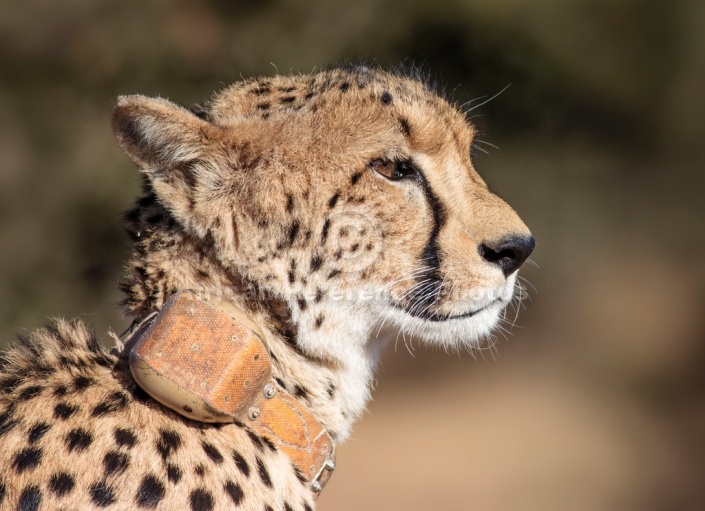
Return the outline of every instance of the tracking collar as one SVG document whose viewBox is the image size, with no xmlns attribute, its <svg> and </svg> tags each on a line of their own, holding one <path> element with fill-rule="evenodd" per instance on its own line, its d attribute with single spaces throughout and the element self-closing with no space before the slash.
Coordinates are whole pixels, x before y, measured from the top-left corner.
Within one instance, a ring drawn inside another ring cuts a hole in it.
<svg viewBox="0 0 705 511">
<path fill-rule="evenodd" d="M 335 467 L 334 459 L 335 449 L 333 441 L 326 429 L 305 405 L 272 379 L 270 356 L 262 341 L 264 336 L 260 328 L 240 309 L 221 299 L 202 296 L 190 291 L 180 291 L 172 296 L 159 312 L 143 321 L 126 342 L 129 352 L 129 365 L 135 382 L 158 402 L 184 416 L 200 422 L 222 423 L 235 422 L 243 423 L 256 434 L 270 441 L 289 457 L 312 491 L 317 494 L 323 489 Z"/>
</svg>

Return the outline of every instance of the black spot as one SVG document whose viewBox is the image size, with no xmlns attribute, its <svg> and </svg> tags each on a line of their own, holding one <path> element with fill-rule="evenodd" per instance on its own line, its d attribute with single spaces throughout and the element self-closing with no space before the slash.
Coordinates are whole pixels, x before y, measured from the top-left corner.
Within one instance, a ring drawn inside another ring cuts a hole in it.
<svg viewBox="0 0 705 511">
<path fill-rule="evenodd" d="M 349 82 L 344 82 L 340 84 L 339 88 L 341 92 L 345 92 L 349 90 L 350 86 Z"/>
<path fill-rule="evenodd" d="M 164 219 L 164 215 L 161 213 L 156 213 L 156 214 L 149 216 L 146 218 L 146 222 L 152 225 L 159 223 Z"/>
<path fill-rule="evenodd" d="M 58 385 L 54 391 L 54 393 L 53 391 L 54 396 L 59 397 L 64 396 L 67 392 L 67 387 L 64 385 Z"/>
<path fill-rule="evenodd" d="M 93 440 L 93 437 L 91 433 L 82 428 L 77 428 L 70 431 L 65 438 L 66 446 L 69 452 L 83 450 L 90 446 Z"/>
<path fill-rule="evenodd" d="M 181 469 L 177 466 L 173 464 L 167 464 L 167 476 L 168 480 L 172 482 L 173 484 L 177 484 L 181 480 L 182 476 Z"/>
<path fill-rule="evenodd" d="M 331 400 L 334 396 L 335 391 L 336 389 L 335 384 L 331 381 L 332 382 L 328 382 L 327 393 L 330 399 L 331 397 Z"/>
<path fill-rule="evenodd" d="M 317 255 L 312 257 L 310 264 L 310 271 L 312 272 L 316 272 L 321 266 L 323 262 L 323 259 L 319 256 Z"/>
<path fill-rule="evenodd" d="M 304 503 L 304 511 L 313 511 L 312 507 L 307 503 Z"/>
<path fill-rule="evenodd" d="M 12 465 L 16 472 L 21 474 L 26 471 L 30 471 L 37 467 L 40 463 L 42 458 L 43 452 L 40 448 L 26 448 L 15 454 Z"/>
<path fill-rule="evenodd" d="M 294 97 L 296 96 L 286 96 L 280 99 L 282 104 L 289 104 L 294 102 L 296 98 Z"/>
<path fill-rule="evenodd" d="M 316 303 L 320 303 L 322 301 L 323 297 L 323 292 L 321 289 L 317 289 L 316 294 L 314 300 Z"/>
<path fill-rule="evenodd" d="M 26 401 L 31 399 L 37 396 L 42 392 L 43 388 L 42 386 L 34 385 L 36 386 L 31 386 L 23 389 L 17 398 L 18 401 Z"/>
<path fill-rule="evenodd" d="M 54 409 L 54 417 L 61 420 L 67 420 L 80 409 L 76 406 L 70 405 L 67 403 L 63 402 L 56 405 Z"/>
<path fill-rule="evenodd" d="M 400 117 L 399 120 L 400 125 L 402 130 L 404 134 L 407 138 L 411 136 L 411 129 L 410 125 L 408 121 L 405 117 Z"/>
<path fill-rule="evenodd" d="M 306 399 L 309 395 L 308 390 L 300 385 L 299 384 L 295 384 L 293 390 L 294 395 L 297 397 Z"/>
<path fill-rule="evenodd" d="M 330 220 L 326 219 L 323 226 L 322 231 L 322 240 L 325 242 L 328 236 L 330 227 Z"/>
<path fill-rule="evenodd" d="M 260 451 L 264 451 L 264 445 L 262 442 L 261 438 L 253 432 L 249 430 L 247 430 L 247 434 L 251 441 Z"/>
<path fill-rule="evenodd" d="M 215 463 L 219 465 L 224 461 L 223 457 L 216 447 L 209 443 L 203 442 L 201 445 L 207 456 Z"/>
<path fill-rule="evenodd" d="M 45 378 L 55 373 L 56 369 L 53 367 L 46 366 L 42 365 L 38 365 L 35 370 L 36 374 L 41 377 Z"/>
<path fill-rule="evenodd" d="M 113 474 L 120 474 L 124 472 L 129 465 L 129 457 L 124 453 L 112 450 L 105 454 L 103 461 L 104 471 L 105 478 Z"/>
<path fill-rule="evenodd" d="M 266 446 L 272 451 L 277 451 L 277 448 L 275 444 L 270 440 L 266 437 L 262 436 L 261 439 Z"/>
<path fill-rule="evenodd" d="M 122 410 L 129 404 L 129 398 L 127 394 L 121 391 L 116 391 L 107 397 L 104 402 L 94 407 L 91 414 L 94 417 L 99 417 Z"/>
<path fill-rule="evenodd" d="M 329 208 L 334 208 L 340 197 L 340 192 L 336 192 L 331 198 L 328 203 Z"/>
<path fill-rule="evenodd" d="M 18 421 L 14 420 L 12 416 L 12 410 L 8 410 L 0 415 L 0 437 L 1 437 L 13 429 L 18 423 Z"/>
<path fill-rule="evenodd" d="M 107 507 L 113 504 L 116 500 L 114 490 L 104 481 L 98 481 L 90 486 L 88 490 L 90 494 L 92 502 L 99 507 Z"/>
<path fill-rule="evenodd" d="M 214 506 L 214 500 L 210 492 L 205 489 L 199 488 L 191 492 L 189 496 L 190 506 L 192 511 L 211 511 Z"/>
<path fill-rule="evenodd" d="M 237 467 L 241 473 L 247 477 L 249 477 L 250 473 L 250 468 L 248 464 L 244 458 L 237 452 L 233 450 L 232 455 Z"/>
<path fill-rule="evenodd" d="M 189 111 L 194 115 L 200 119 L 207 121 L 211 120 L 210 119 L 210 116 L 208 112 L 204 109 L 198 106 L 193 108 L 189 108 Z"/>
<path fill-rule="evenodd" d="M 263 483 L 269 488 L 273 488 L 273 486 L 270 475 L 265 466 L 263 462 L 260 458 L 256 458 L 257 467 L 259 476 Z"/>
<path fill-rule="evenodd" d="M 359 248 L 359 244 L 358 243 L 354 243 L 350 248 L 351 253 L 352 252 L 356 252 Z"/>
<path fill-rule="evenodd" d="M 14 391 L 17 387 L 22 381 L 21 377 L 13 376 L 0 380 L 0 393 L 5 394 L 9 394 Z"/>
<path fill-rule="evenodd" d="M 165 488 L 161 481 L 152 474 L 145 476 L 142 480 L 135 499 L 137 505 L 143 508 L 155 508 L 164 497 L 165 493 Z"/>
<path fill-rule="evenodd" d="M 299 481 L 302 485 L 306 485 L 307 481 L 306 477 L 301 470 L 297 467 L 293 466 L 294 471 L 295 475 Z"/>
<path fill-rule="evenodd" d="M 265 511 L 274 511 L 272 507 L 268 505 L 265 505 Z"/>
<path fill-rule="evenodd" d="M 290 269 L 288 273 L 288 281 L 293 284 L 295 282 L 295 278 L 296 262 L 293 258 L 290 265 Z"/>
<path fill-rule="evenodd" d="M 300 296 L 297 300 L 297 305 L 298 303 L 299 308 L 302 312 L 306 310 L 307 308 L 307 303 L 305 299 L 301 297 Z"/>
<path fill-rule="evenodd" d="M 17 511 L 38 511 L 42 498 L 42 493 L 38 486 L 29 486 L 24 489 L 20 495 L 17 507 Z"/>
<path fill-rule="evenodd" d="M 270 104 L 269 102 L 262 102 L 257 105 L 257 109 L 262 110 L 264 111 L 269 109 L 271 105 Z"/>
<path fill-rule="evenodd" d="M 134 399 L 140 402 L 148 402 L 151 398 L 147 392 L 139 386 L 134 386 L 130 391 L 130 393 Z"/>
<path fill-rule="evenodd" d="M 288 233 L 288 240 L 289 246 L 293 245 L 294 242 L 298 234 L 300 227 L 300 225 L 298 221 L 294 221 L 289 228 Z"/>
<path fill-rule="evenodd" d="M 226 492 L 230 497 L 233 502 L 236 506 L 240 504 L 244 498 L 244 493 L 240 485 L 235 483 L 231 481 L 225 482 L 224 488 Z"/>
<path fill-rule="evenodd" d="M 260 86 L 252 90 L 252 94 L 257 95 L 263 95 L 268 93 L 272 91 L 271 90 L 269 86 L 263 85 L 265 86 Z"/>
<path fill-rule="evenodd" d="M 95 382 L 92 378 L 84 376 L 79 376 L 74 379 L 74 389 L 79 392 L 85 390 Z"/>
<path fill-rule="evenodd" d="M 134 227 L 137 223 L 141 217 L 142 212 L 141 208 L 137 207 L 123 214 L 123 219 L 130 225 Z M 135 236 L 134 232 L 130 231 L 130 234 L 134 241 L 139 240 L 138 236 Z"/>
<path fill-rule="evenodd" d="M 52 476 L 49 482 L 49 490 L 59 497 L 65 496 L 72 491 L 75 485 L 75 478 L 71 475 L 65 472 L 59 472 Z"/>
<path fill-rule="evenodd" d="M 194 472 L 197 476 L 202 477 L 205 475 L 206 471 L 206 469 L 204 465 L 203 464 L 199 464 L 194 468 Z"/>
<path fill-rule="evenodd" d="M 324 320 L 324 315 L 320 314 L 316 317 L 314 326 L 316 329 L 320 328 Z"/>
<path fill-rule="evenodd" d="M 329 273 L 327 278 L 330 279 L 332 279 L 341 274 L 341 270 L 335 269 Z"/>
<path fill-rule="evenodd" d="M 287 503 L 284 503 L 284 511 L 293 511 L 292 507 Z"/>
<path fill-rule="evenodd" d="M 51 427 L 51 425 L 45 422 L 41 422 L 34 425 L 29 431 L 28 437 L 28 441 L 31 445 L 36 442 L 42 438 Z"/>
<path fill-rule="evenodd" d="M 1 482 L 0 483 L 0 505 L 1 505 L 5 497 L 6 493 L 6 489 L 5 485 Z"/>
<path fill-rule="evenodd" d="M 154 204 L 156 200 L 156 197 L 154 193 L 150 193 L 150 194 L 140 197 L 138 201 L 138 205 L 144 207 L 150 206 Z"/>
<path fill-rule="evenodd" d="M 160 437 L 157 442 L 156 447 L 163 460 L 166 460 L 170 455 L 178 450 L 181 445 L 181 438 L 174 430 L 161 430 Z"/>
<path fill-rule="evenodd" d="M 278 377 L 274 377 L 274 379 L 279 386 L 285 389 L 286 389 L 286 385 L 282 379 Z"/>
<path fill-rule="evenodd" d="M 114 432 L 114 436 L 115 442 L 119 445 L 124 447 L 131 448 L 136 444 L 137 440 L 135 434 L 131 430 L 123 428 L 117 428 Z"/>
<path fill-rule="evenodd" d="M 391 94 L 387 91 L 386 91 L 382 93 L 381 98 L 381 102 L 386 105 L 390 105 L 392 103 L 393 99 Z"/>
<path fill-rule="evenodd" d="M 351 178 L 351 183 L 352 185 L 356 185 L 360 178 L 362 177 L 363 173 L 361 172 L 356 172 Z"/>
<path fill-rule="evenodd" d="M 294 207 L 294 199 L 292 195 L 291 194 L 287 194 L 287 196 L 286 211 L 290 213 L 293 211 Z"/>
</svg>

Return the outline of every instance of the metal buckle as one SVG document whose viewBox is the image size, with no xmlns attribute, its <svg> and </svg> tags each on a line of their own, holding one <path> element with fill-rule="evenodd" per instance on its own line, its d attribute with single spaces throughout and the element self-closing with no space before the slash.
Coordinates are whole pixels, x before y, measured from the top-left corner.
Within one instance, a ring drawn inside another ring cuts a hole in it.
<svg viewBox="0 0 705 511">
<path fill-rule="evenodd" d="M 332 452 L 330 458 L 328 458 L 320 470 L 311 483 L 311 489 L 316 493 L 320 493 L 323 489 L 330 478 L 332 474 L 336 467 L 334 460 L 334 452 Z"/>
</svg>

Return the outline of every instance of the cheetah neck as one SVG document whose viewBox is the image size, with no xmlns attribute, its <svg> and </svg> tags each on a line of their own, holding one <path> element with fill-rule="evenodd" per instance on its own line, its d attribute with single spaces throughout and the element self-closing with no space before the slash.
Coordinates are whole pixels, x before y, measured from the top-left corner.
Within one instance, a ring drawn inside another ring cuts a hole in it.
<svg viewBox="0 0 705 511">
<path fill-rule="evenodd" d="M 288 304 L 278 299 L 260 299 L 264 294 L 240 275 L 220 264 L 214 250 L 209 248 L 202 240 L 194 240 L 176 226 L 166 216 L 159 219 L 159 224 L 128 231 L 135 240 L 135 247 L 129 267 L 131 273 L 121 286 L 127 296 L 124 304 L 131 315 L 141 318 L 161 309 L 166 300 L 177 291 L 186 289 L 227 299 L 243 310 L 260 325 L 265 335 L 265 344 L 272 358 L 272 374 L 277 383 L 298 399 L 305 403 L 338 444 L 347 438 L 356 419 L 361 415 L 369 399 L 376 357 L 376 353 L 368 347 L 369 327 L 362 322 L 352 327 L 328 330 L 326 342 L 334 345 L 339 356 L 334 358 L 306 349 L 308 337 L 314 334 L 301 327 L 301 321 L 293 318 Z"/>
</svg>

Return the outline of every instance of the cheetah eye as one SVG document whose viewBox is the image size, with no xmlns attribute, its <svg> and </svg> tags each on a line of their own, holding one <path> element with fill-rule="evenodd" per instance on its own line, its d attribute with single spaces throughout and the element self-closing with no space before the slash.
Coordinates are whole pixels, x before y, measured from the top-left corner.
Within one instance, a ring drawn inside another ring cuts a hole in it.
<svg viewBox="0 0 705 511">
<path fill-rule="evenodd" d="M 396 161 L 377 159 L 369 163 L 372 169 L 389 180 L 396 181 L 407 178 L 417 178 L 419 175 L 415 166 L 410 160 Z"/>
</svg>

